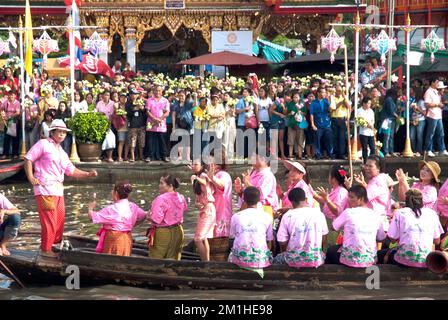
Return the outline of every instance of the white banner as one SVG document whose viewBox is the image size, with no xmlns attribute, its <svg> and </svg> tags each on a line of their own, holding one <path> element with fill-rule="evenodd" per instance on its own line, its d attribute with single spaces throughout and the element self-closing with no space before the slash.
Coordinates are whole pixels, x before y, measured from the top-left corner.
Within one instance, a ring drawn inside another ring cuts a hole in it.
<svg viewBox="0 0 448 320">
<path fill-rule="evenodd" d="M 229 51 L 238 53 L 243 54 L 252 55 L 252 31 L 212 31 L 212 53 L 223 51 Z"/>
</svg>

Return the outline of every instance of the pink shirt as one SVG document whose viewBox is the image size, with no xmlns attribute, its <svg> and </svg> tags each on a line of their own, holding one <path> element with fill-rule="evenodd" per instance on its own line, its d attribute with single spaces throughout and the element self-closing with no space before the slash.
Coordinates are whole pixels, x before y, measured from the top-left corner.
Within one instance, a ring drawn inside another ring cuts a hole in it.
<svg viewBox="0 0 448 320">
<path fill-rule="evenodd" d="M 17 100 L 11 103 L 9 100 L 5 100 L 5 101 L 2 106 L 1 110 L 6 112 L 5 113 L 8 120 L 11 116 L 17 115 L 16 114 L 16 113 L 21 111 L 21 106 L 19 101 Z"/>
<path fill-rule="evenodd" d="M 376 263 L 377 249 L 377 240 L 382 241 L 386 236 L 383 228 L 382 217 L 371 209 L 363 207 L 357 207 L 355 208 L 349 208 L 343 211 L 333 222 L 333 228 L 337 231 L 343 229 L 344 233 L 340 262 L 345 265 L 352 267 L 368 267 Z"/>
<path fill-rule="evenodd" d="M 184 212 L 188 209 L 186 200 L 184 196 L 177 192 L 168 192 L 160 195 L 156 197 L 153 201 L 151 206 L 150 217 L 155 227 L 162 227 L 171 226 L 183 223 L 183 218 Z"/>
<path fill-rule="evenodd" d="M 170 109 L 170 104 L 168 100 L 166 98 L 162 97 L 158 101 L 156 98 L 152 97 L 148 99 L 147 98 L 146 106 L 146 110 L 150 111 L 155 117 L 160 118 L 161 118 L 164 113 L 168 110 Z M 166 132 L 167 130 L 166 121 L 166 117 L 161 123 L 152 127 L 149 131 L 156 132 Z M 152 121 L 153 119 L 149 117 L 148 117 L 147 121 L 148 123 Z"/>
<path fill-rule="evenodd" d="M 248 208 L 233 215 L 231 221 L 230 234 L 230 238 L 235 238 L 229 259 L 233 263 L 242 267 L 255 268 L 261 268 L 268 267 L 272 260 L 272 255 L 267 245 L 267 241 L 273 241 L 272 218 L 262 210 L 253 208 Z"/>
<path fill-rule="evenodd" d="M 317 267 L 323 264 L 325 260 L 325 255 L 322 249 L 322 237 L 328 233 L 327 223 L 324 215 L 318 208 L 301 208 L 289 210 L 282 218 L 276 239 L 280 242 L 288 242 L 286 254 L 286 260 L 288 265 L 292 267 Z"/>
<path fill-rule="evenodd" d="M 101 100 L 97 103 L 96 107 L 96 111 L 105 114 L 108 120 L 109 120 L 112 115 L 113 114 L 115 109 L 114 108 L 115 104 L 111 99 L 107 104 L 102 100 Z"/>
<path fill-rule="evenodd" d="M 441 103 L 441 97 L 439 94 L 437 89 L 433 89 L 432 87 L 428 88 L 424 95 L 424 99 L 425 103 L 429 103 L 433 104 L 433 103 L 437 104 Z M 427 117 L 433 119 L 442 119 L 442 108 L 438 107 L 434 107 L 432 108 L 427 108 Z"/>
<path fill-rule="evenodd" d="M 327 203 L 324 204 L 322 210 L 326 217 L 332 220 L 334 219 L 342 212 L 348 207 L 348 190 L 342 186 L 338 186 L 338 187 L 332 189 L 329 195 L 328 196 L 331 201 L 336 205 L 338 210 L 338 214 L 334 214 L 330 209 L 327 204 Z"/>
<path fill-rule="evenodd" d="M 377 176 L 370 179 L 367 186 L 367 192 L 369 201 L 368 206 L 375 211 L 379 215 L 391 217 L 392 216 L 391 203 L 391 195 L 387 184 L 386 175 L 382 173 Z"/>
<path fill-rule="evenodd" d="M 442 200 L 446 197 L 448 197 L 448 180 L 446 180 L 444 184 L 442 186 L 439 191 L 437 205 L 437 210 L 439 215 L 443 217 L 448 217 L 448 205 L 443 203 L 445 202 Z"/>
<path fill-rule="evenodd" d="M 250 181 L 251 185 L 257 187 L 260 191 L 261 195 L 260 196 L 260 202 L 265 206 L 272 206 L 273 210 L 277 210 L 279 205 L 276 187 L 277 186 L 276 179 L 274 175 L 269 167 L 268 167 L 260 171 L 255 170 L 251 173 L 250 177 Z"/>
<path fill-rule="evenodd" d="M 223 171 L 219 171 L 215 176 L 216 179 L 221 180 L 224 184 L 224 190 L 220 190 L 219 188 L 215 188 L 214 196 L 215 200 L 216 216 L 216 221 L 217 225 L 215 229 L 214 236 L 217 237 L 228 237 L 230 230 L 230 223 L 233 211 L 232 208 L 232 179 L 229 173 Z"/>
<path fill-rule="evenodd" d="M 201 194 L 196 196 L 196 202 L 197 204 L 206 205 L 209 203 L 214 203 L 215 201 L 214 194 L 215 190 L 212 184 L 208 182 L 207 182 L 206 186 L 202 185 L 201 186 L 202 193 Z M 208 181 L 206 177 L 206 173 L 202 173 L 199 177 L 204 180 Z"/>
<path fill-rule="evenodd" d="M 437 189 L 435 186 L 431 185 L 424 185 L 420 182 L 415 182 L 412 186 L 411 188 L 420 190 L 422 192 L 423 198 L 423 204 L 425 208 L 429 208 L 435 210 L 437 209 L 437 200 L 438 194 Z"/>
<path fill-rule="evenodd" d="M 133 228 L 137 221 L 145 220 L 146 214 L 144 210 L 138 207 L 135 203 L 128 201 L 128 199 L 122 199 L 117 201 L 113 204 L 106 207 L 97 212 L 92 212 L 92 215 L 91 215 L 93 223 L 98 224 L 103 224 L 104 229 L 125 232 L 132 231 Z"/>
<path fill-rule="evenodd" d="M 11 209 L 15 208 L 15 207 L 4 195 L 0 193 L 0 209 L 10 210 Z"/>
<path fill-rule="evenodd" d="M 410 208 L 398 209 L 395 213 L 388 230 L 388 236 L 393 239 L 399 239 L 399 244 L 394 259 L 401 264 L 413 267 L 426 268 L 426 257 L 432 250 L 433 240 L 438 239 L 443 232 L 443 230 L 436 212 L 428 208 L 422 208 L 421 215 L 418 219 Z"/>
<path fill-rule="evenodd" d="M 314 205 L 313 190 L 311 186 L 306 183 L 302 178 L 301 180 L 296 183 L 291 184 L 288 189 L 286 193 L 284 195 L 282 201 L 282 207 L 291 208 L 292 208 L 292 205 L 288 198 L 289 193 L 292 189 L 296 188 L 300 188 L 305 192 L 307 203 L 311 208 Z"/>
<path fill-rule="evenodd" d="M 34 195 L 42 195 L 63 196 L 63 188 L 64 174 L 71 176 L 75 170 L 75 167 L 69 159 L 67 154 L 60 145 L 58 147 L 52 138 L 39 140 L 28 152 L 25 157 L 25 159 L 32 161 L 34 165 L 34 176 L 39 180 L 41 184 L 34 187 Z"/>
</svg>

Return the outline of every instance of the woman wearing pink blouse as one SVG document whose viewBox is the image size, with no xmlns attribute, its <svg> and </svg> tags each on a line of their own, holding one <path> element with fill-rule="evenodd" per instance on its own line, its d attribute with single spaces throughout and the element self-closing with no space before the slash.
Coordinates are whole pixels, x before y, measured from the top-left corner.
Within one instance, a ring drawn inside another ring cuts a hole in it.
<svg viewBox="0 0 448 320">
<path fill-rule="evenodd" d="M 110 91 L 105 91 L 102 95 L 102 100 L 99 101 L 96 106 L 96 111 L 104 114 L 109 122 L 111 124 L 111 117 L 115 111 L 115 102 L 110 99 Z M 113 162 L 112 154 L 115 147 L 115 136 L 110 127 L 105 140 L 105 142 L 102 149 L 106 151 L 107 160 L 106 158 L 106 162 Z"/>
<path fill-rule="evenodd" d="M 388 236 L 393 243 L 398 242 L 398 247 L 387 254 L 387 258 L 383 263 L 396 263 L 411 267 L 426 268 L 426 259 L 429 253 L 433 251 L 433 245 L 438 245 L 440 241 L 440 237 L 443 233 L 443 229 L 440 223 L 436 212 L 430 208 L 424 206 L 424 195 L 420 190 L 414 189 L 409 189 L 405 194 L 405 199 L 406 207 L 398 210 L 395 214 L 389 227 Z"/>
<path fill-rule="evenodd" d="M 65 217 L 65 208 L 63 192 L 63 188 L 64 174 L 77 178 L 97 177 L 97 172 L 93 170 L 89 172 L 79 170 L 73 165 L 68 156 L 61 146 L 62 141 L 66 138 L 67 131 L 70 131 L 62 120 L 58 119 L 52 121 L 50 128 L 50 138 L 39 140 L 28 152 L 25 157 L 25 164 L 24 168 L 29 181 L 34 187 L 34 192 L 42 228 L 41 239 L 41 256 L 52 257 L 58 257 L 51 250 L 53 245 L 62 241 Z"/>
<path fill-rule="evenodd" d="M 448 221 L 448 181 L 447 179 L 439 191 L 437 203 L 437 211 L 439 215 L 441 223 L 444 229 L 446 230 L 446 226 Z"/>
<path fill-rule="evenodd" d="M 391 202 L 391 195 L 388 183 L 388 175 L 384 173 L 381 173 L 381 159 L 376 155 L 370 155 L 367 159 L 364 169 L 366 176 L 370 179 L 367 184 L 362 173 L 354 177 L 356 182 L 367 189 L 368 199 L 368 207 L 375 211 L 378 215 L 382 216 L 385 224 L 385 230 L 387 230 L 387 223 L 386 218 L 391 219 L 392 215 Z M 349 180 L 347 184 L 351 187 L 351 181 Z"/>
<path fill-rule="evenodd" d="M 149 257 L 159 259 L 171 259 L 180 260 L 183 246 L 184 234 L 182 225 L 184 214 L 188 209 L 185 197 L 179 193 L 175 191 L 180 185 L 179 180 L 171 175 L 165 175 L 161 177 L 159 184 L 159 195 L 153 200 L 149 214 L 149 219 L 151 223 L 151 227 L 148 231 L 149 239 Z"/>
<path fill-rule="evenodd" d="M 327 190 L 321 187 L 317 188 L 317 200 L 322 206 L 322 210 L 325 215 L 328 219 L 333 220 L 343 212 L 348 206 L 348 192 L 345 186 L 345 180 L 347 176 L 347 173 L 343 167 L 338 165 L 334 165 L 330 170 L 329 179 L 329 183 L 331 187 L 330 193 L 327 192 Z"/>
<path fill-rule="evenodd" d="M 419 165 L 420 171 L 420 181 L 414 183 L 410 188 L 407 179 L 407 174 L 405 174 L 401 168 L 396 171 L 396 175 L 399 182 L 399 187 L 398 192 L 400 201 L 404 201 L 406 197 L 406 192 L 410 189 L 416 189 L 421 191 L 423 196 L 423 207 L 428 208 L 435 210 L 437 209 L 437 203 L 438 193 L 437 189 L 440 182 L 439 176 L 441 172 L 440 166 L 436 162 L 432 161 L 427 162 L 425 161 L 420 161 Z"/>
<path fill-rule="evenodd" d="M 112 191 L 112 200 L 115 202 L 99 211 L 93 211 L 96 206 L 96 201 L 89 203 L 89 214 L 94 224 L 103 224 L 97 234 L 100 238 L 95 252 L 99 253 L 123 256 L 130 256 L 132 252 L 132 236 L 131 231 L 137 223 L 145 220 L 146 216 L 146 212 L 134 203 L 128 200 L 129 196 L 132 191 L 132 185 L 128 182 L 117 182 Z"/>
<path fill-rule="evenodd" d="M 214 237 L 228 237 L 230 230 L 230 222 L 233 214 L 232 193 L 232 179 L 229 173 L 226 171 L 227 167 L 225 158 L 226 154 L 223 150 L 220 159 L 213 156 L 210 157 L 208 175 L 212 184 L 213 184 L 215 192 L 214 193 L 216 213 L 216 224 L 214 232 Z"/>
</svg>

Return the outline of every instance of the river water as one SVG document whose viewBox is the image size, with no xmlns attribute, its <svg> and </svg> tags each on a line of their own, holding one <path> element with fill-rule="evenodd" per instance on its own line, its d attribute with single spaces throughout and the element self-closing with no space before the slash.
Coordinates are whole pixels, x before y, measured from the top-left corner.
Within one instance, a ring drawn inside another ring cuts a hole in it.
<svg viewBox="0 0 448 320">
<path fill-rule="evenodd" d="M 222 290 L 154 290 L 110 285 L 97 287 L 82 288 L 76 291 L 69 290 L 62 286 L 38 287 L 29 287 L 25 289 L 20 289 L 6 277 L 0 274 L 0 299 L 84 299 L 88 300 L 97 299 L 253 299 L 261 300 L 274 299 L 438 299 L 446 297 L 446 287 L 427 288 L 423 287 L 411 290 L 393 289 L 368 290 L 356 289 L 317 290 L 297 291 L 286 290 L 274 291 Z M 87 213 L 87 206 L 96 192 L 97 210 L 111 203 L 111 196 L 112 184 L 90 184 L 69 184 L 65 186 L 66 217 L 65 232 L 93 237 L 98 229 L 97 225 L 92 224 Z M 11 202 L 24 210 L 22 217 L 21 236 L 10 246 L 19 249 L 38 249 L 40 240 L 39 236 L 40 228 L 39 219 L 31 186 L 24 182 L 16 182 L 2 185 L 0 189 Z M 194 199 L 190 184 L 183 183 L 178 191 L 186 196 L 190 209 L 184 217 L 184 226 L 186 242 L 193 238 L 196 222 L 197 210 L 194 206 Z M 152 200 L 158 193 L 158 181 L 150 184 L 133 184 L 132 200 L 147 211 Z M 134 240 L 141 241 L 146 241 L 145 232 L 148 225 L 141 225 L 133 231 Z M 326 185 L 325 181 L 320 181 L 316 185 Z"/>
</svg>

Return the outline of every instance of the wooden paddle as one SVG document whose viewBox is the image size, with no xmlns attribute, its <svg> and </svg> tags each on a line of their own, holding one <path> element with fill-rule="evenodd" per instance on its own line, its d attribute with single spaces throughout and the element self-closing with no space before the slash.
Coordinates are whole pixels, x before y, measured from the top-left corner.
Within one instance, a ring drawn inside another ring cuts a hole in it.
<svg viewBox="0 0 448 320">
<path fill-rule="evenodd" d="M 25 289 L 25 286 L 23 284 L 15 275 L 4 263 L 4 262 L 0 260 L 0 264 L 9 274 L 21 287 L 23 289 Z"/>
</svg>

